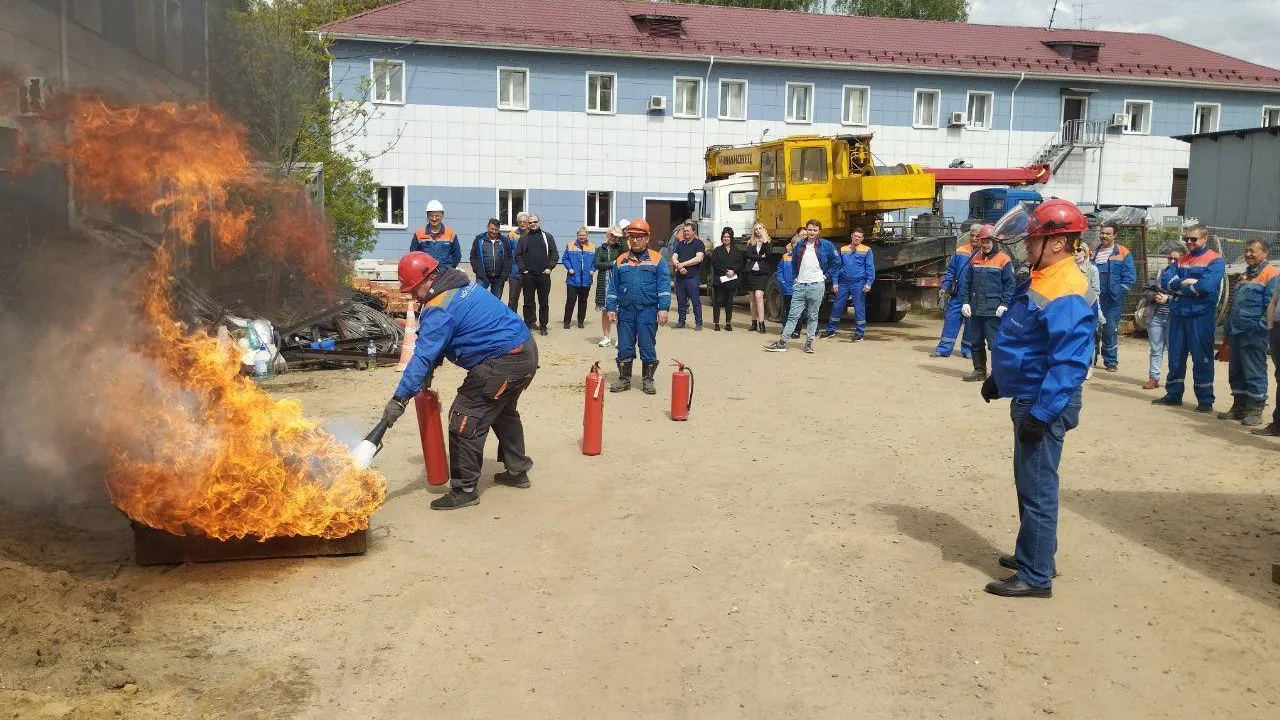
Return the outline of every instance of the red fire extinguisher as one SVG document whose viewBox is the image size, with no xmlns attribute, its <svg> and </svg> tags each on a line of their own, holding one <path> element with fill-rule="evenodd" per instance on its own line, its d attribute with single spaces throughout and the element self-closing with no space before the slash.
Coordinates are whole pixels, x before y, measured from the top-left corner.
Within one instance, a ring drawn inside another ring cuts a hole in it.
<svg viewBox="0 0 1280 720">
<path fill-rule="evenodd" d="M 694 392 L 694 381 L 692 369 L 675 359 L 677 370 L 673 373 L 671 383 L 671 419 L 677 421 L 687 421 L 692 404 Z"/>
<path fill-rule="evenodd" d="M 441 408 L 438 394 L 433 389 L 427 388 L 415 396 L 415 408 L 417 416 L 427 478 L 430 485 L 443 485 L 449 481 L 449 471 L 441 417 Z"/>
<path fill-rule="evenodd" d="M 602 442 L 602 429 L 604 394 L 603 389 L 603 377 L 600 371 L 600 362 L 595 362 L 586 377 L 583 428 L 582 451 L 584 455 L 595 456 L 601 454 Z"/>
</svg>

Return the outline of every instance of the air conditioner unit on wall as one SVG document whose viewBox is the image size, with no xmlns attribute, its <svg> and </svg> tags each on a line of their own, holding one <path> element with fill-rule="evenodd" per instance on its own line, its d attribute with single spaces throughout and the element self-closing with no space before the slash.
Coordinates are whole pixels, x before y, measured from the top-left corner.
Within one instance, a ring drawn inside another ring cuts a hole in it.
<svg viewBox="0 0 1280 720">
<path fill-rule="evenodd" d="M 648 111 L 666 111 L 666 96 L 654 95 L 649 98 Z"/>
<path fill-rule="evenodd" d="M 1126 113 L 1116 113 L 1111 116 L 1110 122 L 1110 126 L 1115 127 L 1128 128 L 1131 120 L 1130 115 Z"/>
<path fill-rule="evenodd" d="M 952 126 L 964 126 L 968 124 L 967 113 L 958 111 L 950 113 L 950 120 L 949 124 Z"/>
</svg>

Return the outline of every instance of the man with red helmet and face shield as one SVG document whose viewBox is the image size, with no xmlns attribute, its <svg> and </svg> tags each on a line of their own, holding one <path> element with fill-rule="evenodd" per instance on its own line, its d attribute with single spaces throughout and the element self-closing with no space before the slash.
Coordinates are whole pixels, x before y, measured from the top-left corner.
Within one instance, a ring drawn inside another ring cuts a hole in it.
<svg viewBox="0 0 1280 720">
<path fill-rule="evenodd" d="M 982 396 L 987 402 L 1002 397 L 1010 397 L 1015 439 L 1013 459 L 1020 518 L 1020 527 L 1014 555 L 999 557 L 999 564 L 1017 572 L 1004 580 L 989 583 L 985 588 L 988 593 L 1009 597 L 1050 597 L 1057 540 L 1059 467 L 1066 433 L 1077 426 L 1082 403 L 1081 390 L 1092 358 L 1097 301 L 1073 259 L 1073 251 L 1088 223 L 1074 203 L 1054 198 L 1035 206 L 1025 203 L 1006 214 L 997 225 L 993 236 L 1006 247 L 1024 240 L 1032 278 L 1018 288 L 1002 318 L 992 357 L 992 373 L 982 385 Z"/>
</svg>

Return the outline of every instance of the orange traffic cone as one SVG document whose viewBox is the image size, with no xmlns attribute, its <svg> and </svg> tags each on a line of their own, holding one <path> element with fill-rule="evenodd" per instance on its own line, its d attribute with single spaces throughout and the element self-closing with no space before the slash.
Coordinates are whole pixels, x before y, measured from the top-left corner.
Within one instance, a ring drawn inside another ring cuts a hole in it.
<svg viewBox="0 0 1280 720">
<path fill-rule="evenodd" d="M 415 311 L 414 303 L 410 302 L 407 307 L 406 312 L 406 324 L 400 359 L 396 367 L 396 372 L 403 372 L 413 355 L 415 350 L 418 323 Z"/>
</svg>

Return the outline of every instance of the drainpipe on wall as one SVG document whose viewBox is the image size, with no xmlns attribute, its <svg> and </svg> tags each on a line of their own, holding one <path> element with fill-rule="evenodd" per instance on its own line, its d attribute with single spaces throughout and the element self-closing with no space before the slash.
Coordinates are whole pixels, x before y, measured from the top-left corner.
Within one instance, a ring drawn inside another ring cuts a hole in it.
<svg viewBox="0 0 1280 720">
<path fill-rule="evenodd" d="M 704 94 L 704 104 L 702 121 L 702 146 L 704 153 L 707 146 L 706 137 L 706 130 L 709 119 L 709 102 L 710 90 L 709 81 L 715 61 L 715 55 L 709 56 L 709 63 L 704 80 L 703 90 Z"/>
<path fill-rule="evenodd" d="M 1095 192 L 1095 213 L 1100 204 L 1101 190 L 1103 179 L 1103 159 L 1104 145 L 1098 148 L 1097 160 L 1098 166 L 1096 191 Z"/>
<path fill-rule="evenodd" d="M 1009 121 L 1009 132 L 1007 140 L 1006 153 L 1006 166 L 1011 166 L 1011 153 L 1013 126 L 1015 113 L 1016 101 L 1016 93 L 1025 78 L 1025 72 L 1022 72 L 1017 83 L 1011 92 L 1010 118 Z"/>
</svg>

